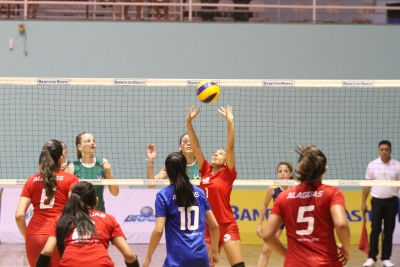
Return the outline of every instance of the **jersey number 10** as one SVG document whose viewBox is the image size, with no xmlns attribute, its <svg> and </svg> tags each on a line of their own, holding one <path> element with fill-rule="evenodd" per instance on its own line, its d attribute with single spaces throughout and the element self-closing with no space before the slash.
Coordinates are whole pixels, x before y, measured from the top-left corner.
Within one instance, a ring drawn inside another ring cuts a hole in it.
<svg viewBox="0 0 400 267">
<path fill-rule="evenodd" d="M 186 228 L 186 223 L 187 225 L 187 229 L 190 230 L 197 230 L 199 227 L 199 207 L 197 206 L 191 206 L 186 208 L 184 207 L 178 207 L 178 211 L 180 212 L 180 230 L 185 230 Z M 192 213 L 193 215 L 193 222 L 192 219 Z"/>
</svg>

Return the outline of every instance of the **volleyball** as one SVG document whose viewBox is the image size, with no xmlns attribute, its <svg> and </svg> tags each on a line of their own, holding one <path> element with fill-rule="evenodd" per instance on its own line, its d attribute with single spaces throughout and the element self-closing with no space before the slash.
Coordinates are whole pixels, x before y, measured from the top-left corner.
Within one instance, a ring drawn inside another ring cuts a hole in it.
<svg viewBox="0 0 400 267">
<path fill-rule="evenodd" d="M 216 102 L 219 97 L 220 93 L 220 89 L 219 85 L 215 82 L 209 80 L 205 80 L 200 82 L 197 86 L 196 91 L 197 96 L 199 100 L 207 104 L 210 104 Z"/>
</svg>

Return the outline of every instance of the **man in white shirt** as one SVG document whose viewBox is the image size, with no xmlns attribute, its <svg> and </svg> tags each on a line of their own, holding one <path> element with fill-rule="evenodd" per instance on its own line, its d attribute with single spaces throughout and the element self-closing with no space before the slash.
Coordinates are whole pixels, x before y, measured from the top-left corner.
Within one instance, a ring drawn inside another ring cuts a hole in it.
<svg viewBox="0 0 400 267">
<path fill-rule="evenodd" d="M 372 214 L 371 225 L 372 230 L 370 234 L 370 247 L 368 259 L 363 266 L 368 267 L 374 266 L 375 262 L 377 261 L 379 236 L 382 230 L 382 223 L 383 221 L 382 248 L 381 259 L 383 267 L 393 267 L 394 265 L 390 260 L 392 249 L 392 242 L 396 216 L 398 207 L 398 187 L 391 187 L 367 186 L 363 188 L 362 195 L 362 205 L 361 209 L 364 215 L 367 211 L 366 200 L 370 192 L 372 197 L 371 202 L 371 210 Z M 379 143 L 378 150 L 380 157 L 370 162 L 367 168 L 365 179 L 370 180 L 400 180 L 400 162 L 391 158 L 391 142 L 384 140 Z"/>
</svg>

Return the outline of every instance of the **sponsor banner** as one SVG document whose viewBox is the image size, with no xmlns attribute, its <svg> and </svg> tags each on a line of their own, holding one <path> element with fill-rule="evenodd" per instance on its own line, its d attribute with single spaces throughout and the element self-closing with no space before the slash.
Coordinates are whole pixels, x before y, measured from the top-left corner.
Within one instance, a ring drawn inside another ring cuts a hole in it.
<svg viewBox="0 0 400 267">
<path fill-rule="evenodd" d="M 262 244 L 263 242 L 256 234 L 257 219 L 259 218 L 259 211 L 266 193 L 266 187 L 265 190 L 232 190 L 231 203 L 233 213 L 239 227 L 241 236 L 241 240 L 243 244 Z M 362 226 L 361 197 L 362 192 L 353 190 L 349 191 L 342 191 L 345 197 L 346 205 L 346 214 L 349 222 L 351 234 L 351 245 L 358 245 L 360 239 Z M 394 244 L 400 244 L 400 223 L 397 217 L 393 241 Z M 367 228 L 368 234 L 370 234 L 371 228 L 371 210 L 367 214 Z M 282 243 L 286 244 L 286 231 L 284 230 L 280 239 Z M 267 213 L 266 218 L 267 219 L 273 205 L 273 201 L 271 200 Z M 369 209 L 371 208 L 370 197 L 367 201 L 367 205 Z M 265 228 L 266 222 L 264 219 L 263 228 Z"/>
<path fill-rule="evenodd" d="M 37 81 L 37 85 L 69 85 L 71 84 L 71 80 L 70 79 L 58 78 L 38 78 Z"/>
<path fill-rule="evenodd" d="M 156 195 L 159 190 L 149 189 L 135 189 L 121 188 L 117 197 L 111 195 L 107 188 L 104 192 L 105 205 L 107 213 L 115 217 L 117 221 L 121 226 L 128 243 L 148 243 L 155 224 L 154 205 Z M 4 188 L 2 193 L 0 225 L 0 243 L 24 243 L 24 240 L 18 229 L 15 220 L 15 214 L 16 210 L 22 190 L 22 187 L 17 188 Z M 26 218 L 27 225 L 33 214 L 33 208 L 31 204 L 27 211 Z M 159 243 L 165 243 L 164 235 Z"/>
</svg>

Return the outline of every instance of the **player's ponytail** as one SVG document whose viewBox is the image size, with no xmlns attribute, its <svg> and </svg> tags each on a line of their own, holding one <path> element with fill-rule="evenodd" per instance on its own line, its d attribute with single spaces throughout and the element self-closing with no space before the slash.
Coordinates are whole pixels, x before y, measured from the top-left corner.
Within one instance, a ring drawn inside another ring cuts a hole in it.
<svg viewBox="0 0 400 267">
<path fill-rule="evenodd" d="M 295 151 L 300 155 L 297 166 L 295 170 L 296 174 L 295 179 L 301 182 L 313 182 L 318 181 L 320 177 L 324 174 L 327 161 L 325 156 L 316 146 L 312 145 L 308 146 L 299 145 Z"/>
<path fill-rule="evenodd" d="M 56 230 L 57 245 L 60 257 L 63 255 L 65 248 L 65 241 L 69 234 L 73 232 L 77 233 L 77 241 L 81 242 L 97 234 L 96 228 L 91 219 L 88 208 L 94 209 L 96 202 L 96 195 L 94 186 L 90 183 L 82 181 L 73 186 L 71 191 L 71 195 L 66 205 L 63 210 L 62 214 L 57 223 Z"/>
<path fill-rule="evenodd" d="M 170 181 L 171 181 L 174 186 L 176 199 L 177 204 L 182 207 L 187 207 L 191 206 L 195 204 L 195 198 L 193 194 L 194 191 L 193 186 L 190 182 L 187 174 L 186 173 L 187 165 L 187 161 L 185 157 L 182 153 L 178 152 L 174 152 L 169 155 L 166 159 L 165 164 L 166 171 Z"/>
<path fill-rule="evenodd" d="M 52 139 L 44 144 L 40 155 L 39 162 L 39 167 L 42 179 L 43 179 L 44 186 L 48 200 L 51 200 L 54 196 L 54 190 L 57 186 L 57 181 L 56 172 L 60 169 L 59 160 L 63 153 L 63 149 L 62 145 L 59 141 Z"/>
</svg>

